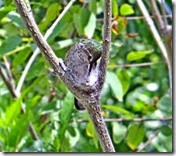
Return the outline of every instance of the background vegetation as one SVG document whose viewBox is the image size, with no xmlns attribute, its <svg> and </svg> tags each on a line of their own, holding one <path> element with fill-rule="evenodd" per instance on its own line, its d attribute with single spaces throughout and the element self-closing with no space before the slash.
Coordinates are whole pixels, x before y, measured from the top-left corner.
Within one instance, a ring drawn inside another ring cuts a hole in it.
<svg viewBox="0 0 176 156">
<path fill-rule="evenodd" d="M 26 76 L 21 89 L 18 89 L 19 81 L 36 48 L 35 44 L 30 36 L 21 19 L 12 0 L 8 0 L 4 1 L 0 0 L 0 71 L 1 75 L 0 80 L 0 151 L 7 152 L 33 152 L 37 151 L 44 152 L 100 152 L 102 151 L 93 127 L 86 111 L 79 112 L 75 109 L 73 96 L 60 80 L 58 79 L 45 59 L 41 54 L 37 55 Z M 117 152 L 172 152 L 172 113 L 171 98 L 169 94 L 169 82 L 167 65 L 143 17 L 135 0 L 123 0 L 119 1 L 113 0 L 112 42 L 111 47 L 109 64 L 101 99 L 102 113 L 106 121 L 107 126 Z M 65 14 L 59 23 L 54 29 L 48 39 L 49 43 L 58 57 L 64 58 L 68 50 L 78 39 L 86 37 L 93 38 L 102 43 L 103 17 L 103 0 L 77 0 Z M 69 1 L 65 0 L 39 0 L 37 1 L 31 0 L 30 3 L 35 19 L 43 35 L 61 13 Z M 170 0 L 166 0 L 165 3 L 170 11 L 172 5 Z M 149 1 L 145 1 L 149 13 L 151 12 Z M 171 17 L 168 22 L 172 24 Z"/>
</svg>

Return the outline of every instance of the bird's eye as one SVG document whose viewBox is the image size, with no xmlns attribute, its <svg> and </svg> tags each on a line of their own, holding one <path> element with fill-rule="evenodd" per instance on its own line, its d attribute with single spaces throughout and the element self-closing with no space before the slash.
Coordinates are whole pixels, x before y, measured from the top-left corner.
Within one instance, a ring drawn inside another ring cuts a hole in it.
<svg viewBox="0 0 176 156">
<path fill-rule="evenodd" d="M 92 61 L 90 60 L 92 60 L 92 56 L 90 54 L 88 57 L 88 60 Z"/>
</svg>

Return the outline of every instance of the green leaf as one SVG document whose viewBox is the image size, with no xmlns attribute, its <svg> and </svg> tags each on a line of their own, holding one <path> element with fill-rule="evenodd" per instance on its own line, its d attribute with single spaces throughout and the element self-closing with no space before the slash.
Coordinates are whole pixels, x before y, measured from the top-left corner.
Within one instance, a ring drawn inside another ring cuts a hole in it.
<svg viewBox="0 0 176 156">
<path fill-rule="evenodd" d="M 69 138 L 64 136 L 63 140 L 61 144 L 61 151 L 59 152 L 71 152 L 71 147 L 70 143 Z"/>
<path fill-rule="evenodd" d="M 96 15 L 97 11 L 97 7 L 96 3 L 97 5 L 96 0 L 91 0 L 91 2 L 89 4 L 89 10 Z"/>
<path fill-rule="evenodd" d="M 157 104 L 158 107 L 161 112 L 169 116 L 171 115 L 172 111 L 172 106 L 171 97 L 167 94 L 165 95 L 161 98 Z"/>
<path fill-rule="evenodd" d="M 126 135 L 127 129 L 123 124 L 116 122 L 112 122 L 112 128 L 113 134 L 112 138 L 113 136 L 113 141 L 117 144 L 121 142 L 125 137 Z"/>
<path fill-rule="evenodd" d="M 97 134 L 96 134 L 94 126 L 91 120 L 89 118 L 89 121 L 86 128 L 86 132 L 87 136 L 92 137 L 94 141 L 96 147 L 98 148 L 98 141 Z"/>
<path fill-rule="evenodd" d="M 134 12 L 134 11 L 131 5 L 127 4 L 123 4 L 120 8 L 120 14 L 124 16 L 133 14 Z"/>
<path fill-rule="evenodd" d="M 125 95 L 125 94 L 128 90 L 130 86 L 130 77 L 129 72 L 125 70 L 122 70 L 118 72 L 118 76 L 121 82 L 123 89 L 123 95 Z"/>
<path fill-rule="evenodd" d="M 14 124 L 11 123 L 11 129 L 9 133 L 7 138 L 6 138 L 8 146 L 15 147 L 19 144 L 21 140 L 24 136 L 25 135 L 27 135 L 24 133 L 27 133 L 29 124 L 29 122 L 27 118 L 27 116 L 28 115 L 24 114 L 20 116 L 21 117 L 15 120 L 16 123 Z M 18 136 L 17 134 L 18 132 Z"/>
<path fill-rule="evenodd" d="M 103 105 L 102 107 L 107 109 L 119 115 L 122 115 L 128 118 L 133 118 L 136 116 L 134 114 L 128 111 L 121 107 L 109 105 Z"/>
<path fill-rule="evenodd" d="M 81 21 L 80 23 L 81 19 L 80 14 L 76 13 L 73 15 L 73 19 L 75 27 L 77 31 L 80 36 L 82 35 L 82 30 Z"/>
<path fill-rule="evenodd" d="M 160 129 L 162 134 L 166 136 L 168 136 L 172 135 L 172 128 L 168 126 L 162 126 Z"/>
<path fill-rule="evenodd" d="M 5 117 L 5 121 L 6 125 L 12 124 L 12 122 L 17 116 L 20 112 L 21 108 L 21 103 L 22 97 L 19 97 L 17 100 L 8 107 L 6 108 Z"/>
<path fill-rule="evenodd" d="M 145 133 L 144 126 L 142 125 L 137 124 L 133 124 L 133 126 L 132 124 L 128 130 L 127 139 L 127 143 L 129 147 L 133 150 L 135 150 L 143 140 L 145 135 Z"/>
<path fill-rule="evenodd" d="M 59 114 L 60 116 L 61 128 L 59 132 L 59 138 L 61 147 L 62 147 L 62 143 L 65 138 L 65 134 L 66 130 L 69 125 L 70 121 L 73 118 L 71 118 L 73 110 L 74 109 L 73 104 L 74 98 L 71 92 L 68 92 L 65 98 L 64 99 L 60 114 Z"/>
<path fill-rule="evenodd" d="M 30 80 L 36 77 L 37 76 L 38 77 L 44 74 L 47 74 L 42 72 L 46 69 L 44 69 L 44 65 L 43 58 L 39 60 L 32 66 L 27 75 L 26 80 Z"/>
<path fill-rule="evenodd" d="M 65 39 L 67 40 L 62 40 L 58 42 L 57 41 L 58 48 L 57 46 L 57 50 L 71 46 L 73 44 L 73 40 L 71 39 Z"/>
<path fill-rule="evenodd" d="M 106 75 L 106 80 L 105 80 L 107 84 L 109 84 L 111 88 L 113 93 L 118 100 L 121 101 L 122 101 L 123 97 L 123 92 L 122 85 L 119 79 L 118 80 L 118 76 L 112 72 L 110 72 L 108 71 Z"/>
<path fill-rule="evenodd" d="M 42 22 L 39 26 L 41 30 L 45 30 L 58 15 L 59 11 L 61 10 L 61 6 L 57 3 L 54 3 L 50 5 L 49 6 L 47 9 L 47 10 L 44 20 Z"/>
<path fill-rule="evenodd" d="M 0 10 L 0 22 L 1 20 L 1 19 L 7 15 L 10 11 L 15 10 L 15 7 L 11 5 L 7 5 L 9 6 L 1 7 Z"/>
<path fill-rule="evenodd" d="M 28 47 L 24 47 L 26 48 L 20 47 L 24 49 L 22 50 L 17 54 L 19 55 L 16 55 L 14 59 L 12 64 L 14 65 L 12 66 L 18 67 L 16 66 L 20 65 L 27 59 L 31 52 L 31 49 Z"/>
<path fill-rule="evenodd" d="M 149 51 L 134 51 L 130 52 L 127 56 L 127 60 L 130 61 L 138 60 L 143 58 L 147 56 L 147 55 L 152 53 L 154 51 L 150 50 L 147 50 Z"/>
<path fill-rule="evenodd" d="M 3 43 L 2 41 L 2 45 L 0 47 L 0 56 L 1 56 L 10 51 L 16 48 L 21 42 L 21 37 L 15 35 L 13 36 L 9 36 Z"/>
<path fill-rule="evenodd" d="M 116 0 L 112 0 L 112 10 L 113 16 L 115 19 L 118 15 L 118 5 Z"/>
<path fill-rule="evenodd" d="M 68 92 L 65 98 L 64 99 L 60 114 L 60 116 L 61 124 L 68 125 L 68 124 L 70 121 L 72 112 L 74 108 L 73 106 L 74 102 L 73 104 L 74 100 L 74 98 L 72 94 L 70 93 L 72 92 Z"/>
<path fill-rule="evenodd" d="M 12 4 L 13 0 L 4 0 L 4 4 L 7 5 L 8 5 Z M 2 2 L 3 2 L 3 1 L 2 0 Z"/>
<path fill-rule="evenodd" d="M 119 17 L 117 20 L 118 24 L 118 33 L 122 33 L 122 35 L 125 31 L 127 26 L 127 19 L 123 17 Z"/>
<path fill-rule="evenodd" d="M 84 28 L 84 36 L 85 34 L 88 38 L 92 38 L 93 35 L 96 27 L 96 18 L 94 13 L 93 12 L 90 16 L 87 24 Z"/>
</svg>

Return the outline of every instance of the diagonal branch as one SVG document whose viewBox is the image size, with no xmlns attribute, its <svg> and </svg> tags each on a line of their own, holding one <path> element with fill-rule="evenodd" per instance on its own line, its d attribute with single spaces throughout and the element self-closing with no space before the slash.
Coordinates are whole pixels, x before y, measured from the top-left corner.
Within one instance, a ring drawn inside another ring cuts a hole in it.
<svg viewBox="0 0 176 156">
<path fill-rule="evenodd" d="M 23 84 L 26 76 L 32 64 L 36 57 L 40 52 L 39 48 L 36 48 L 36 49 L 30 58 L 21 76 L 16 89 L 17 93 L 19 94 Z M 53 31 L 57 25 L 63 17 L 65 14 L 69 9 L 75 1 L 76 0 L 71 0 L 65 8 L 61 13 L 56 20 L 52 25 L 47 31 L 44 37 L 44 38 L 46 41 L 49 37 L 53 32 Z M 29 9 L 29 4 L 28 7 Z"/>
<path fill-rule="evenodd" d="M 61 68 L 61 64 L 64 62 L 62 60 L 57 58 L 57 57 L 51 48 L 48 44 L 43 36 L 40 31 L 37 25 L 36 24 L 34 19 L 32 13 L 24 2 L 23 0 L 15 0 L 15 3 L 21 16 L 23 19 L 31 35 L 35 41 L 37 45 L 43 53 L 46 58 L 50 64 L 57 73 L 62 73 L 63 71 L 63 65 Z"/>
</svg>

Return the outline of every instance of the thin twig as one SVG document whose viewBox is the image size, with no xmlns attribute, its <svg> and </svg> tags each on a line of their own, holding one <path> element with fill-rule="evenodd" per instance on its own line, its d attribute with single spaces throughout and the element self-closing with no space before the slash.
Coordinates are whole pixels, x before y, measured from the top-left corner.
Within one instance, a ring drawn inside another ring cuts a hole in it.
<svg viewBox="0 0 176 156">
<path fill-rule="evenodd" d="M 172 122 L 173 119 L 171 118 L 138 118 L 130 119 L 116 118 L 108 118 L 103 120 L 106 122 L 150 122 L 148 121 L 152 122 L 150 121 L 154 122 L 158 121 L 167 122 Z M 89 122 L 89 120 L 77 119 L 76 122 L 80 123 Z"/>
<path fill-rule="evenodd" d="M 13 97 L 16 97 L 16 94 L 12 85 L 11 84 L 11 80 L 10 82 L 7 76 L 3 70 L 1 66 L 0 68 L 0 75 L 2 78 L 2 79 L 6 85 L 9 91 Z"/>
<path fill-rule="evenodd" d="M 24 82 L 26 76 L 30 68 L 36 57 L 40 52 L 39 48 L 36 48 L 36 49 L 33 54 L 30 58 L 21 76 L 16 89 L 17 93 L 20 93 L 22 86 Z M 49 37 L 53 32 L 53 31 L 58 24 L 65 14 L 73 4 L 75 1 L 76 0 L 71 0 L 61 13 L 52 25 L 47 31 L 44 37 L 44 38 L 46 41 Z"/>
<path fill-rule="evenodd" d="M 145 144 L 136 151 L 139 152 L 140 152 L 146 148 L 152 141 L 159 133 L 161 131 L 157 130 L 159 131 L 156 131 L 154 135 L 151 137 L 150 136 L 146 143 L 143 143 Z"/>
<path fill-rule="evenodd" d="M 126 18 L 128 20 L 144 20 L 147 18 L 144 16 L 132 16 L 130 17 L 123 17 Z M 103 18 L 99 18 L 98 17 L 97 22 L 102 22 L 105 20 Z M 171 18 L 173 16 L 171 15 L 166 15 L 165 17 L 167 18 Z M 149 16 L 153 19 L 157 18 L 156 17 L 156 16 L 151 15 L 153 16 Z M 111 20 L 114 20 L 116 18 L 111 18 Z M 161 15 L 161 18 L 164 18 L 164 16 Z"/>
<path fill-rule="evenodd" d="M 109 69 L 120 68 L 124 68 L 131 67 L 129 68 L 133 67 L 137 67 L 150 66 L 160 64 L 166 64 L 166 62 L 145 62 L 147 63 L 143 63 L 129 64 L 123 64 L 119 65 L 121 64 L 117 65 L 109 65 L 108 67 Z"/>
</svg>

